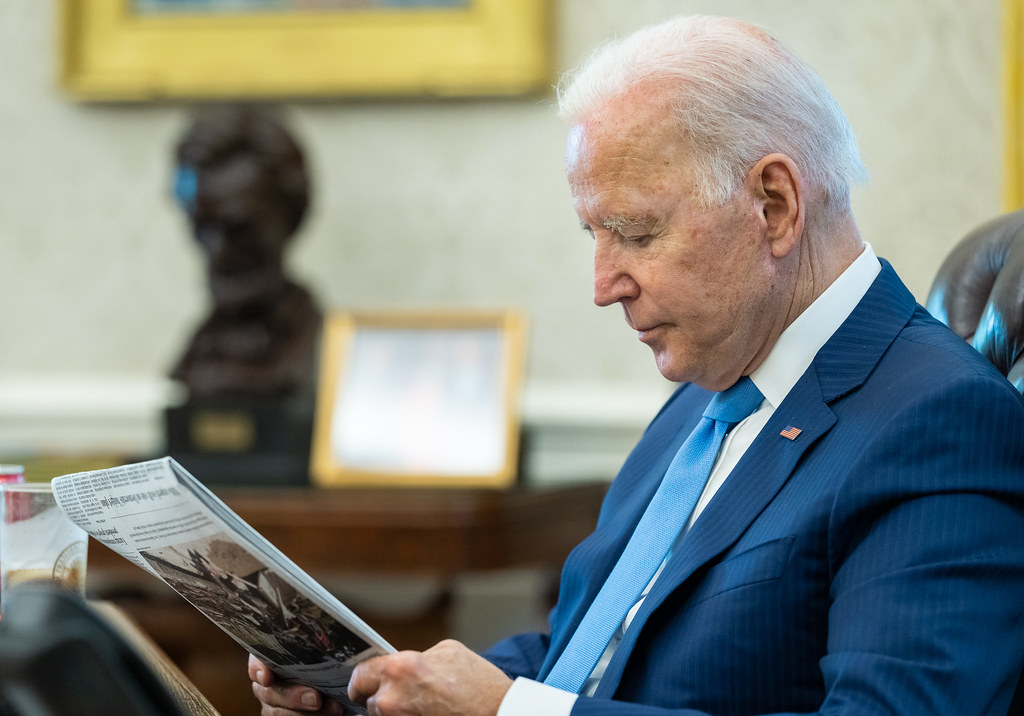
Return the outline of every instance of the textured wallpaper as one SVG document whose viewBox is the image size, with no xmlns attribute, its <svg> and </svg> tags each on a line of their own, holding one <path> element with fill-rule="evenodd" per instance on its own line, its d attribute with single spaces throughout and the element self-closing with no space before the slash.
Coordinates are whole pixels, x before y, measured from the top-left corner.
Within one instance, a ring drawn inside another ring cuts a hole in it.
<svg viewBox="0 0 1024 716">
<path fill-rule="evenodd" d="M 590 303 L 590 241 L 577 226 L 562 175 L 563 128 L 546 98 L 523 100 L 288 103 L 286 116 L 309 153 L 314 174 L 314 209 L 291 254 L 290 265 L 327 307 L 517 306 L 530 316 L 529 379 L 542 384 L 610 383 L 647 388 L 661 384 L 648 351 L 622 322 L 619 309 L 597 309 Z M 0 276 L 1 376 L 92 375 L 163 376 L 205 308 L 204 270 L 183 221 L 170 198 L 171 148 L 188 120 L 186 104 L 85 105 L 63 97 L 56 84 L 56 2 L 5 0 L 0 5 Z M 1000 13 L 998 0 L 917 0 L 850 2 L 846 0 L 561 0 L 554 2 L 556 65 L 565 70 L 600 40 L 681 11 L 730 14 L 766 25 L 822 73 L 844 106 L 858 135 L 873 183 L 854 194 L 863 234 L 879 255 L 889 258 L 922 302 L 941 257 L 963 233 L 1002 209 Z"/>
</svg>

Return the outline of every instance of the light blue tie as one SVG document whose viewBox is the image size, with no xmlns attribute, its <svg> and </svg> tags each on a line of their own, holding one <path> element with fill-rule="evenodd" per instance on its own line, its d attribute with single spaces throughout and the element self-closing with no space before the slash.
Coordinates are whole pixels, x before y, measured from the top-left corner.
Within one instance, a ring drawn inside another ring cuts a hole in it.
<svg viewBox="0 0 1024 716">
<path fill-rule="evenodd" d="M 692 512 L 714 463 L 722 441 L 729 429 L 752 413 L 762 402 L 763 396 L 749 378 L 744 377 L 730 388 L 715 395 L 704 412 L 704 416 L 679 449 L 622 554 L 580 624 L 544 682 L 557 688 L 578 693 L 586 682 L 615 632 L 622 624 L 629 609 L 633 607 L 661 564 Z"/>
</svg>

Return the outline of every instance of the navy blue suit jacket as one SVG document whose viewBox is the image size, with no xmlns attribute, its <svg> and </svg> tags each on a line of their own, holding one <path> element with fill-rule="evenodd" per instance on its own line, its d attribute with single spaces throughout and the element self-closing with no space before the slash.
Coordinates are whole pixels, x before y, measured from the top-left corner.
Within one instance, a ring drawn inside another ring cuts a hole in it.
<svg viewBox="0 0 1024 716">
<path fill-rule="evenodd" d="M 1005 714 L 1024 656 L 1024 401 L 984 358 L 919 307 L 890 267 L 884 267 L 852 314 L 824 346 L 682 541 L 631 625 L 593 697 L 579 697 L 572 714 L 771 714 L 775 713 L 880 714 Z M 550 634 L 523 634 L 500 643 L 485 655 L 510 675 L 544 679 L 614 564 L 678 446 L 698 420 L 710 394 L 694 385 L 681 386 L 652 422 L 610 488 L 595 532 L 575 549 L 565 563 Z M 792 425 L 802 431 L 792 440 L 779 434 Z"/>
</svg>

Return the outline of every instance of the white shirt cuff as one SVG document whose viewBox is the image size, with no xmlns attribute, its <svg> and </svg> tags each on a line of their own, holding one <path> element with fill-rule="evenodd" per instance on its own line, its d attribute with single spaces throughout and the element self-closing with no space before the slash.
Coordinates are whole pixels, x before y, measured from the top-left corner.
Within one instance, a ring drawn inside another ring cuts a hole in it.
<svg viewBox="0 0 1024 716">
<path fill-rule="evenodd" d="M 529 679 L 518 677 L 503 699 L 496 716 L 568 716 L 579 695 L 569 692 Z"/>
</svg>

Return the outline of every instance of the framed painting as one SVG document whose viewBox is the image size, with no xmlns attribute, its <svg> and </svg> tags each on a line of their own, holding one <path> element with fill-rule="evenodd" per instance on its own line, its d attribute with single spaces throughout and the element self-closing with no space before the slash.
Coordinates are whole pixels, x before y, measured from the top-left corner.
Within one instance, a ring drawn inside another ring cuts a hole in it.
<svg viewBox="0 0 1024 716">
<path fill-rule="evenodd" d="M 547 91 L 551 75 L 549 0 L 60 0 L 60 82 L 67 92 L 81 100 L 134 101 L 182 98 L 199 99 L 526 95 Z"/>
<path fill-rule="evenodd" d="M 321 486 L 355 485 L 501 487 L 514 483 L 518 470 L 519 423 L 518 399 L 522 375 L 524 321 L 517 312 L 506 311 L 471 313 L 332 313 L 325 319 L 311 460 L 312 482 Z"/>
<path fill-rule="evenodd" d="M 1004 179 L 1005 195 L 1004 200 L 1007 210 L 1014 210 L 1024 207 L 1024 0 L 1003 0 L 1004 94 L 1005 127 L 1004 134 Z"/>
</svg>

